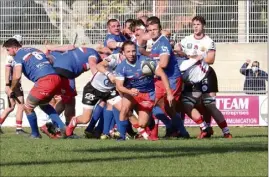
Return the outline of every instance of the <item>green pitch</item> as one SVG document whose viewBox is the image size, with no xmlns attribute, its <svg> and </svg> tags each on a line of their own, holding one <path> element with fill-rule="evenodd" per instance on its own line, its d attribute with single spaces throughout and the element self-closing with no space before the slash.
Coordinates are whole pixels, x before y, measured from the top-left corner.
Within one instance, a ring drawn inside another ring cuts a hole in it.
<svg viewBox="0 0 269 177">
<path fill-rule="evenodd" d="M 268 151 L 267 127 L 231 128 L 234 139 L 224 139 L 220 137 L 220 130 L 216 126 L 214 136 L 210 139 L 198 140 L 194 138 L 198 133 L 198 128 L 188 128 L 189 131 L 193 138 L 188 140 L 161 140 L 153 142 L 141 140 L 131 140 L 124 142 L 117 142 L 114 140 L 94 140 L 84 139 L 52 140 L 43 135 L 43 139 L 39 140 L 31 139 L 15 134 L 13 128 L 3 128 L 5 134 L 0 136 L 1 140 L 0 176 L 267 176 L 268 160 Z M 75 133 L 82 135 L 83 129 L 78 128 Z"/>
</svg>

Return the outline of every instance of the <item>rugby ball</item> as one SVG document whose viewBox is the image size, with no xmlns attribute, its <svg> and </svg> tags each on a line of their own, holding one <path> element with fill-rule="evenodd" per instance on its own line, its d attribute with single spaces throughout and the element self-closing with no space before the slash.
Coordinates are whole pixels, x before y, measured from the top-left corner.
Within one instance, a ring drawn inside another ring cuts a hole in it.
<svg viewBox="0 0 269 177">
<path fill-rule="evenodd" d="M 156 66 L 156 62 L 152 60 L 146 60 L 142 63 L 141 67 L 142 73 L 145 75 L 153 75 L 155 74 Z"/>
</svg>

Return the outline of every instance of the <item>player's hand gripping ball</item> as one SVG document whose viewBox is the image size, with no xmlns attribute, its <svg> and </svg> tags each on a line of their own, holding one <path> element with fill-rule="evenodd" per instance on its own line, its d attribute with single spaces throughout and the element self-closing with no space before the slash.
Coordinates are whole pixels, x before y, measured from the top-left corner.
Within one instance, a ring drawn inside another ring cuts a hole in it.
<svg viewBox="0 0 269 177">
<path fill-rule="evenodd" d="M 157 68 L 157 63 L 155 61 L 151 60 L 144 60 L 146 61 L 142 62 L 141 67 L 142 73 L 145 75 L 153 75 L 155 74 L 156 66 Z"/>
</svg>

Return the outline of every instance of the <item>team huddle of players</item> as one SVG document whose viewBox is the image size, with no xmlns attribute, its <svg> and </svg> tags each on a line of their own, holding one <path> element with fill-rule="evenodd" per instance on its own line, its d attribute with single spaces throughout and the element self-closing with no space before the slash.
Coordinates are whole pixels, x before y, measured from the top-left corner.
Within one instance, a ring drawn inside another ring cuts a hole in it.
<svg viewBox="0 0 269 177">
<path fill-rule="evenodd" d="M 7 40 L 3 45 L 6 49 L 9 56 L 6 68 L 6 92 L 9 98 L 9 106 L 2 114 L 0 120 L 0 126 L 17 103 L 19 105 L 16 116 L 17 134 L 25 133 L 21 128 L 23 111 L 25 112 L 30 125 L 32 138 L 41 138 L 34 109 L 38 106 L 47 114 L 51 121 L 40 127 L 40 130 L 51 138 L 75 138 L 74 130 L 78 124 L 89 124 L 85 130 L 85 136 L 106 139 L 117 135 L 117 140 L 126 140 L 127 136 L 135 138 L 143 138 L 147 140 L 158 140 L 158 129 L 159 119 L 163 122 L 166 128 L 165 138 L 178 137 L 189 138 L 190 136 L 184 126 L 184 114 L 188 115 L 200 128 L 201 132 L 197 138 L 207 138 L 214 134 L 211 125 L 211 116 L 221 129 L 225 138 L 233 138 L 222 114 L 216 107 L 215 100 L 216 92 L 218 92 L 217 79 L 215 72 L 209 65 L 214 64 L 216 48 L 214 43 L 204 32 L 205 21 L 203 17 L 197 16 L 192 19 L 194 33 L 182 39 L 180 43 L 175 44 L 169 39 L 171 35 L 168 30 L 162 30 L 160 19 L 154 16 L 148 18 L 144 16 L 140 19 L 127 19 L 122 30 L 119 21 L 111 18 L 107 23 L 108 33 L 105 38 L 103 45 L 96 48 L 78 47 L 71 45 L 57 47 L 46 45 L 47 50 L 43 51 L 29 47 L 22 47 L 20 36 L 15 36 Z M 90 71 L 89 80 L 84 86 L 82 99 L 83 111 L 81 115 L 76 116 L 75 106 L 76 86 L 75 79 L 85 71 Z M 24 103 L 20 81 L 22 73 L 30 80 L 35 83 Z M 145 74 L 142 66 L 148 66 L 153 74 Z M 66 121 L 64 124 L 58 115 L 64 112 Z M 113 131 L 116 124 L 118 134 Z"/>
</svg>

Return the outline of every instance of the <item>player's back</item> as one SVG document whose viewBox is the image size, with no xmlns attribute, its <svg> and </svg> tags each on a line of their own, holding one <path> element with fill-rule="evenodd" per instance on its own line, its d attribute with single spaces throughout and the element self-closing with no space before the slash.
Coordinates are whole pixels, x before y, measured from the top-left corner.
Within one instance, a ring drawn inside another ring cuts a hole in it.
<svg viewBox="0 0 269 177">
<path fill-rule="evenodd" d="M 83 47 L 79 47 L 69 51 L 64 52 L 59 55 L 59 53 L 52 54 L 55 58 L 53 66 L 58 74 L 65 77 L 72 79 L 76 78 L 77 77 L 82 73 L 90 69 L 88 62 L 90 56 L 91 57 L 95 57 L 97 61 L 97 63 L 101 61 L 101 59 L 98 53 L 94 49 L 90 48 Z"/>
<path fill-rule="evenodd" d="M 123 77 L 125 78 L 124 85 L 125 87 L 130 88 L 137 88 L 140 92 L 144 93 L 151 92 L 155 90 L 153 75 L 151 76 L 147 76 L 142 73 L 141 66 L 142 62 L 146 60 L 148 58 L 144 56 L 139 56 L 141 57 L 137 57 L 137 59 L 136 63 L 133 64 L 129 63 L 127 59 L 123 60 L 117 67 L 116 69 L 117 77 Z"/>
<path fill-rule="evenodd" d="M 172 47 L 168 39 L 164 36 L 160 36 L 155 42 L 152 47 L 151 54 L 151 58 L 155 59 L 158 61 L 160 61 L 160 56 L 163 54 L 168 54 L 169 56 L 169 61 L 167 66 L 164 70 L 168 78 L 176 79 L 177 78 L 181 76 L 181 73 L 178 67 L 178 63 L 177 59 L 172 50 Z"/>
<path fill-rule="evenodd" d="M 22 70 L 25 76 L 30 80 L 34 82 L 36 82 L 38 79 L 47 75 L 54 74 L 56 74 L 55 71 L 43 52 L 35 48 L 25 47 L 21 48 L 20 48 L 14 58 L 16 65 L 22 65 Z"/>
</svg>

